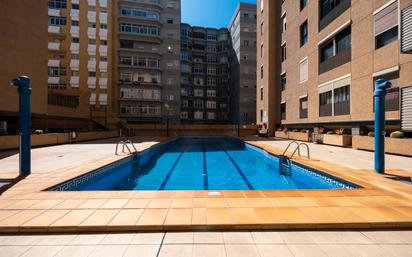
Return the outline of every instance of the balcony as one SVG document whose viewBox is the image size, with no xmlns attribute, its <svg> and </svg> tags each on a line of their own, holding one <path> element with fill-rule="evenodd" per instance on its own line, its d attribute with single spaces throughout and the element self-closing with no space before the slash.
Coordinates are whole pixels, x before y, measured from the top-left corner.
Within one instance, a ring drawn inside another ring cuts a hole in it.
<svg viewBox="0 0 412 257">
<path fill-rule="evenodd" d="M 71 26 L 70 32 L 72 35 L 76 35 L 78 36 L 80 31 L 80 27 L 78 26 Z"/>
<path fill-rule="evenodd" d="M 99 69 L 102 70 L 107 70 L 108 66 L 108 62 L 99 62 Z"/>
<path fill-rule="evenodd" d="M 322 18 L 320 19 L 319 24 L 319 31 L 321 31 L 323 29 L 338 17 L 348 9 L 350 8 L 351 4 L 351 0 L 342 0 L 338 5 Z"/>
<path fill-rule="evenodd" d="M 53 67 L 59 67 L 60 65 L 60 59 L 50 59 L 52 60 L 48 60 L 48 66 Z"/>
<path fill-rule="evenodd" d="M 96 69 L 96 65 L 97 67 L 96 61 L 88 61 L 88 65 L 87 66 L 88 70 L 90 70 L 95 71 Z"/>
<path fill-rule="evenodd" d="M 72 52 L 78 53 L 79 52 L 80 44 L 78 43 L 71 43 L 70 50 Z"/>
<path fill-rule="evenodd" d="M 101 89 L 106 89 L 108 84 L 108 79 L 106 78 L 100 78 L 99 81 L 99 85 Z"/>
<path fill-rule="evenodd" d="M 58 9 L 48 9 L 48 15 L 51 16 L 56 16 L 60 17 L 61 15 L 60 10 Z"/>
<path fill-rule="evenodd" d="M 96 103 L 96 93 L 91 93 L 91 95 L 89 99 L 90 106 L 91 105 L 95 105 Z"/>
<path fill-rule="evenodd" d="M 73 68 L 71 69 L 75 68 L 76 69 L 77 68 L 78 70 L 79 66 L 79 60 L 75 59 L 72 59 L 70 62 L 70 68 Z"/>
<path fill-rule="evenodd" d="M 48 77 L 48 84 L 59 84 L 60 82 L 60 77 Z"/>
<path fill-rule="evenodd" d="M 88 0 L 88 5 L 91 6 L 96 6 L 96 0 Z"/>
<path fill-rule="evenodd" d="M 107 105 L 108 101 L 107 103 L 108 95 L 106 94 L 100 93 L 99 96 L 99 101 L 100 105 Z"/>
<path fill-rule="evenodd" d="M 75 87 L 72 85 L 77 85 L 78 88 L 79 82 L 79 77 L 77 76 L 72 76 L 70 79 L 70 85 L 71 83 L 72 87 Z"/>
<path fill-rule="evenodd" d="M 60 50 L 60 43 L 54 42 L 49 42 L 48 45 L 48 49 L 51 50 Z"/>
<path fill-rule="evenodd" d="M 351 49 L 346 50 L 346 51 L 339 53 L 336 55 L 324 61 L 319 64 L 319 74 L 329 71 L 342 65 L 351 61 Z"/>
<path fill-rule="evenodd" d="M 48 96 L 48 104 L 50 105 L 61 106 L 75 109 L 76 108 L 79 106 L 79 96 L 62 95 L 58 94 L 49 93 Z"/>
<path fill-rule="evenodd" d="M 100 22 L 107 23 L 108 18 L 108 14 L 106 13 L 99 13 L 99 18 Z"/>
<path fill-rule="evenodd" d="M 350 101 L 346 101 L 346 102 L 335 103 L 334 106 L 334 115 L 337 116 L 342 115 L 346 115 L 350 114 Z"/>
<path fill-rule="evenodd" d="M 108 46 L 101 45 L 100 47 L 99 45 L 99 52 L 105 54 L 107 54 L 108 50 Z"/>
<path fill-rule="evenodd" d="M 95 54 L 96 52 L 96 45 L 93 45 L 89 44 L 88 47 L 88 53 L 91 54 Z"/>
<path fill-rule="evenodd" d="M 70 14 L 71 18 L 74 20 L 79 20 L 79 10 L 71 9 Z"/>
<path fill-rule="evenodd" d="M 96 77 L 88 77 L 87 84 L 88 84 L 88 88 L 96 88 Z"/>
<path fill-rule="evenodd" d="M 54 34 L 60 34 L 61 31 L 59 26 L 48 26 L 48 32 Z"/>
<path fill-rule="evenodd" d="M 94 39 L 96 38 L 96 28 L 90 28 L 89 26 L 88 31 L 88 37 Z"/>
<path fill-rule="evenodd" d="M 99 32 L 100 39 L 107 39 L 108 35 L 108 30 L 106 29 L 100 29 Z"/>
<path fill-rule="evenodd" d="M 89 22 L 96 22 L 96 18 L 97 16 L 95 11 L 88 11 L 87 16 Z"/>
<path fill-rule="evenodd" d="M 99 5 L 102 7 L 107 7 L 108 6 L 107 1 L 108 0 L 99 0 Z"/>
<path fill-rule="evenodd" d="M 319 108 L 319 116 L 321 117 L 325 117 L 332 116 L 332 104 L 327 104 L 323 105 L 320 105 Z"/>
</svg>

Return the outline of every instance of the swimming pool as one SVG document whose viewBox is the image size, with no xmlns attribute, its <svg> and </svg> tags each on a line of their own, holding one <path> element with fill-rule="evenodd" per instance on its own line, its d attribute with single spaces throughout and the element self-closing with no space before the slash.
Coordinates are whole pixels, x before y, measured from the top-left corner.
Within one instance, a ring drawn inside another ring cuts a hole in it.
<svg viewBox="0 0 412 257">
<path fill-rule="evenodd" d="M 305 189 L 332 189 L 357 188 L 357 186 L 346 181 L 296 163 L 291 162 L 290 169 L 286 173 L 282 166 L 279 157 L 272 155 L 265 151 L 236 139 L 225 137 L 181 137 L 153 147 L 141 153 L 79 177 L 56 186 L 49 190 L 58 191 L 122 190 L 270 190 Z"/>
</svg>

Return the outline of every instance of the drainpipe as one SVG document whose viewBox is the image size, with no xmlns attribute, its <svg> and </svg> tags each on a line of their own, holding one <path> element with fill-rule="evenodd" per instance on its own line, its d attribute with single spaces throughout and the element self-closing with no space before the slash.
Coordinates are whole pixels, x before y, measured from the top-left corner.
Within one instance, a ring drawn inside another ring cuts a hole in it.
<svg viewBox="0 0 412 257">
<path fill-rule="evenodd" d="M 380 78 L 375 81 L 375 89 L 374 93 L 375 107 L 374 133 L 374 168 L 377 173 L 384 174 L 385 170 L 385 103 L 386 89 L 390 88 L 390 83 L 384 79 Z"/>
<path fill-rule="evenodd" d="M 20 134 L 20 152 L 19 156 L 20 162 L 20 176 L 23 177 L 30 175 L 31 171 L 31 120 L 30 99 L 32 88 L 31 90 L 30 83 L 30 78 L 26 76 L 20 76 L 12 81 L 11 84 L 18 87 L 19 99 L 19 112 Z"/>
</svg>

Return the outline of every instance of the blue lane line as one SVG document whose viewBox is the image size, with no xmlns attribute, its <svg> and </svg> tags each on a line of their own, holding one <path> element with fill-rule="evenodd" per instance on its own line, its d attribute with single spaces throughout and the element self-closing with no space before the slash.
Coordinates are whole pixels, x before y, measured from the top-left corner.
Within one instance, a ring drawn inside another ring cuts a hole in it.
<svg viewBox="0 0 412 257">
<path fill-rule="evenodd" d="M 249 190 L 254 190 L 254 188 L 253 186 L 244 174 L 240 168 L 233 159 L 224 148 L 223 144 L 222 146 L 221 144 L 222 148 L 222 149 L 225 153 L 236 169 L 237 170 L 239 174 L 242 178 L 247 186 L 248 186 Z"/>
<path fill-rule="evenodd" d="M 206 149 L 204 142 L 202 142 L 203 159 L 203 182 L 204 190 L 208 190 L 208 175 L 207 168 L 206 153 Z"/>
<path fill-rule="evenodd" d="M 170 178 L 178 163 L 182 157 L 184 153 L 184 151 L 183 150 L 175 161 L 173 165 L 169 171 L 167 175 L 161 185 L 159 189 L 160 190 L 164 190 L 164 189 L 166 186 Z"/>
</svg>

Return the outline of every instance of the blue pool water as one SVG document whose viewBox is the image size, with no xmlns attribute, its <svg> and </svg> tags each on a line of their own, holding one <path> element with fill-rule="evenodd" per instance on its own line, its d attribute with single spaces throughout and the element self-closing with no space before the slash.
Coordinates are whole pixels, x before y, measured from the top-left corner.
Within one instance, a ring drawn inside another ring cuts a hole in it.
<svg viewBox="0 0 412 257">
<path fill-rule="evenodd" d="M 260 149 L 231 138 L 221 137 L 212 137 L 210 138 L 179 138 L 148 150 L 140 154 L 57 186 L 50 190 L 259 190 L 292 189 L 324 189 L 355 188 L 356 186 L 345 181 L 306 167 L 293 163 L 290 170 L 287 174 L 280 172 L 280 159 Z"/>
</svg>

